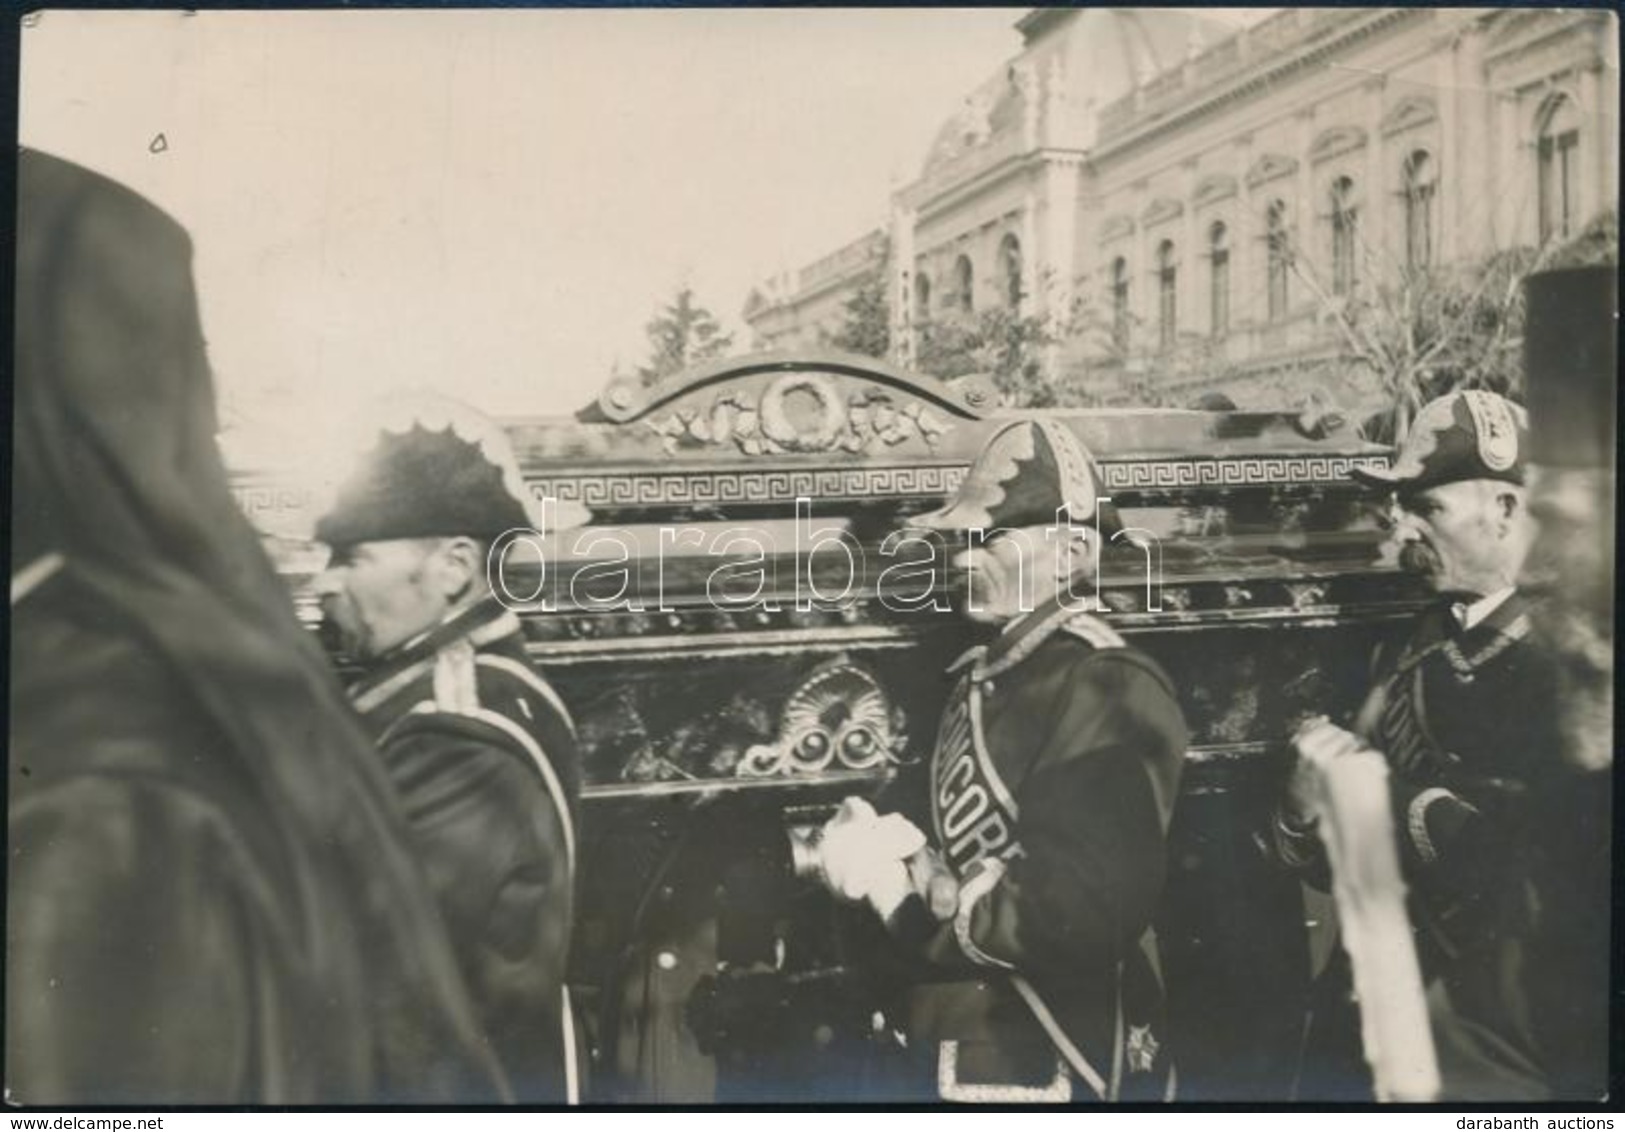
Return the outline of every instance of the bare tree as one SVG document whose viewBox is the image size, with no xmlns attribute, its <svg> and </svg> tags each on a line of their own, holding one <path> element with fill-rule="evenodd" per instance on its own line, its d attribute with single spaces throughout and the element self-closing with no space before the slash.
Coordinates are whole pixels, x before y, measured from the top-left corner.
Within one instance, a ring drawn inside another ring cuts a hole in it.
<svg viewBox="0 0 1625 1132">
<path fill-rule="evenodd" d="M 1290 271 L 1312 295 L 1321 320 L 1333 327 L 1347 357 L 1367 367 L 1381 382 L 1389 407 L 1369 424 L 1374 438 L 1393 443 L 1404 436 L 1423 403 L 1459 388 L 1480 388 L 1518 397 L 1522 390 L 1523 281 L 1532 273 L 1554 266 L 1617 261 L 1617 219 L 1611 209 L 1597 216 L 1574 238 L 1506 249 L 1476 262 L 1450 266 L 1403 267 L 1384 281 L 1370 249 L 1365 249 L 1366 280 L 1338 295 L 1318 274 L 1311 259 L 1299 254 L 1289 254 Z"/>
</svg>

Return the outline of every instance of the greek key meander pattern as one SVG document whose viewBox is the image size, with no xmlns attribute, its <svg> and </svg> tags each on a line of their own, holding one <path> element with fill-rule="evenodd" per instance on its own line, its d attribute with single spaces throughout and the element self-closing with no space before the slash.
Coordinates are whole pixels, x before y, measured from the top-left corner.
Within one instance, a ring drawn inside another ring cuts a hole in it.
<svg viewBox="0 0 1625 1132">
<path fill-rule="evenodd" d="M 943 496 L 955 490 L 965 474 L 965 467 L 906 467 L 902 468 L 718 472 L 581 476 L 530 479 L 527 484 L 533 497 L 573 501 L 590 507 L 660 504 L 788 501 L 797 498 L 860 498 L 894 496 Z"/>
<path fill-rule="evenodd" d="M 1147 488 L 1344 482 L 1354 468 L 1387 469 L 1389 461 L 1386 456 L 1274 457 L 1252 457 L 1118 462 L 1102 461 L 1102 472 L 1108 488 Z"/>
<path fill-rule="evenodd" d="M 919 467 L 915 468 L 661 474 L 540 478 L 527 481 L 533 497 L 577 501 L 589 507 L 671 503 L 716 503 L 789 500 L 795 498 L 863 498 L 879 496 L 943 496 L 954 490 L 963 478 L 966 467 Z M 1103 462 L 1102 471 L 1108 488 L 1143 489 L 1215 486 L 1261 486 L 1298 483 L 1343 483 L 1353 467 L 1387 468 L 1385 456 L 1320 457 L 1261 457 Z"/>
<path fill-rule="evenodd" d="M 266 513 L 287 512 L 296 512 L 306 509 L 312 501 L 314 493 L 305 489 L 261 483 L 251 485 L 235 484 L 232 490 L 240 508 L 251 519 Z"/>
<path fill-rule="evenodd" d="M 578 475 L 528 478 L 527 486 L 534 499 L 552 498 L 601 508 L 652 505 L 791 501 L 796 498 L 845 499 L 880 497 L 942 497 L 956 489 L 966 473 L 965 466 L 921 467 Z M 1374 455 L 1309 457 L 1229 457 L 1161 460 L 1101 461 L 1107 489 L 1149 489 L 1345 482 L 1352 468 L 1387 468 L 1388 457 Z M 301 509 L 311 502 L 310 492 L 262 482 L 238 485 L 233 491 L 248 516 Z"/>
</svg>

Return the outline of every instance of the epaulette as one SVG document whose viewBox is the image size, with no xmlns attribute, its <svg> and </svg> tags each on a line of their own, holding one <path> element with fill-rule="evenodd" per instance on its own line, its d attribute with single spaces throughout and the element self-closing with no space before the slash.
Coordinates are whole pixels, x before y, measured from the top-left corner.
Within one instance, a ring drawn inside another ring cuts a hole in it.
<svg viewBox="0 0 1625 1132">
<path fill-rule="evenodd" d="M 1127 645 L 1120 635 L 1102 620 L 1088 613 L 1078 613 L 1064 622 L 1061 629 L 1083 640 L 1097 649 L 1123 648 Z"/>
</svg>

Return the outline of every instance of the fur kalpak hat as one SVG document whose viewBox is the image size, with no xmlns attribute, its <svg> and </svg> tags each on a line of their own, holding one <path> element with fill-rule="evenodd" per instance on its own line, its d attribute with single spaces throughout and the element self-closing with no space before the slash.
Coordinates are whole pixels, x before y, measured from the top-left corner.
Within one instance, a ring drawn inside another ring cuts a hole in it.
<svg viewBox="0 0 1625 1132">
<path fill-rule="evenodd" d="M 1061 422 L 1031 418 L 1017 421 L 994 433 L 970 467 L 956 494 L 944 507 L 911 520 L 914 525 L 936 530 L 1005 529 L 1054 525 L 1068 517 L 1075 522 L 1094 526 L 1109 537 L 1123 528 L 1114 507 L 1100 498 L 1104 482 L 1095 460 L 1075 434 Z"/>
<path fill-rule="evenodd" d="M 584 525 L 591 515 L 574 502 L 557 502 L 543 515 L 541 506 L 531 501 L 506 434 L 495 422 L 465 405 L 439 397 L 396 398 L 379 407 L 380 424 L 373 443 L 339 487 L 333 503 L 316 523 L 315 538 L 333 547 L 396 539 L 464 536 L 492 540 L 514 529 L 557 531 Z"/>
</svg>

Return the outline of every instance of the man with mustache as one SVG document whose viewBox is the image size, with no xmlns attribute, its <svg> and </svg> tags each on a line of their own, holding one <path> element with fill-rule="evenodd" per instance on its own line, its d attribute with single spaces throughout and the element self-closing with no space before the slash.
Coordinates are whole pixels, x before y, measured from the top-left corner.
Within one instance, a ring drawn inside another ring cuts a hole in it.
<svg viewBox="0 0 1625 1132">
<path fill-rule="evenodd" d="M 1093 583 L 1100 542 L 1120 530 L 1093 459 L 1062 422 L 1034 418 L 1009 424 L 991 437 L 948 506 L 914 521 L 927 530 L 970 533 L 969 546 L 953 558 L 967 588 L 966 616 L 999 629 L 993 640 L 958 659 L 925 782 L 901 778 L 877 810 L 852 798 L 800 853 L 803 872 L 814 872 L 840 897 L 867 904 L 882 918 L 912 975 L 906 1035 L 921 1078 L 907 1099 L 1004 1102 L 1168 1099 L 1173 1087 L 1151 923 L 1166 873 L 1165 840 L 1188 734 L 1169 679 L 1151 658 L 1128 646 L 1097 613 Z"/>
<path fill-rule="evenodd" d="M 1441 1100 L 1543 1099 L 1546 1088 L 1518 983 L 1534 914 L 1525 895 L 1531 838 L 1527 802 L 1530 784 L 1555 753 L 1553 665 L 1529 635 L 1534 600 L 1516 585 L 1532 538 L 1523 485 L 1528 443 L 1525 410 L 1490 392 L 1460 390 L 1425 405 L 1390 470 L 1355 472 L 1365 484 L 1389 492 L 1399 565 L 1420 575 L 1441 598 L 1395 647 L 1379 650 L 1373 666 L 1373 688 L 1349 731 L 1323 721 L 1300 732 L 1299 752 L 1313 747 L 1332 756 L 1370 746 L 1386 756 L 1398 840 L 1441 1075 Z M 1289 863 L 1317 865 L 1320 849 L 1312 824 L 1308 775 L 1303 761 L 1277 819 L 1277 842 Z M 1308 1073 L 1304 1098 L 1345 1090 L 1357 1065 Z M 1325 1001 L 1317 1025 L 1337 1010 Z"/>
<path fill-rule="evenodd" d="M 489 548 L 509 532 L 539 528 L 506 436 L 497 424 L 465 406 L 437 397 L 401 397 L 388 406 L 373 443 L 316 524 L 315 538 L 331 548 L 332 560 L 313 585 L 349 656 L 364 665 L 364 675 L 349 690 L 401 801 L 425 875 L 438 902 L 478 1015 L 482 1036 L 501 1062 L 518 1101 L 573 1104 L 580 1098 L 574 1028 L 564 977 L 572 923 L 576 811 L 580 779 L 573 725 L 563 702 L 529 663 L 520 621 L 494 595 Z M 550 529 L 567 529 L 586 521 L 585 509 L 566 503 Z"/>
</svg>

